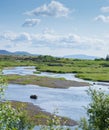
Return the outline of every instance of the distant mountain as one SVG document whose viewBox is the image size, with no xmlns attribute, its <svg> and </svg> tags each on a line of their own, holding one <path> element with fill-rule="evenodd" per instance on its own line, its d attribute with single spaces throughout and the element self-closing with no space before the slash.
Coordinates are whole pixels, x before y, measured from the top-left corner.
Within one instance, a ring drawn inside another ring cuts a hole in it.
<svg viewBox="0 0 109 130">
<path fill-rule="evenodd" d="M 96 56 L 91 56 L 80 54 L 76 54 L 78 55 L 68 55 L 64 56 L 64 58 L 68 58 L 81 59 L 88 59 L 93 60 L 97 58 L 101 58 Z"/>
<path fill-rule="evenodd" d="M 34 55 L 29 53 L 28 52 L 22 51 L 21 51 L 17 51 L 12 54 L 19 55 Z"/>
<path fill-rule="evenodd" d="M 36 56 L 35 55 L 37 54 L 32 54 L 24 51 L 20 51 L 12 52 L 5 50 L 0 50 L 0 54 L 3 55 L 29 55 L 27 56 L 32 55 Z"/>
<path fill-rule="evenodd" d="M 38 56 L 38 54 L 32 54 L 24 51 L 20 51 L 12 52 L 5 50 L 0 50 L 0 55 L 20 55 L 33 56 Z M 68 55 L 64 56 L 64 58 L 68 58 L 81 59 L 88 59 L 92 60 L 96 58 L 98 59 L 101 57 L 91 56 L 80 54 L 76 55 Z"/>
<path fill-rule="evenodd" d="M 0 54 L 5 55 L 11 55 L 13 53 L 5 50 L 0 50 Z"/>
</svg>

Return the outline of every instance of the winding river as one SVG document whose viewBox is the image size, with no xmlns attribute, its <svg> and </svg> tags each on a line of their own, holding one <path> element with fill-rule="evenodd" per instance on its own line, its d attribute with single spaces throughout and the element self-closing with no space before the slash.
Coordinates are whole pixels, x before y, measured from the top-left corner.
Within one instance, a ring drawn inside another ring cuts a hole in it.
<svg viewBox="0 0 109 130">
<path fill-rule="evenodd" d="M 83 106 L 87 106 L 87 105 L 90 101 L 90 100 L 86 92 L 87 88 L 88 89 L 87 85 L 86 87 L 71 87 L 67 89 L 63 89 L 51 88 L 43 87 L 36 85 L 25 85 L 13 84 L 9 84 L 5 95 L 6 95 L 6 99 L 11 100 L 13 100 L 25 102 L 30 102 L 41 107 L 43 109 L 47 111 L 53 113 L 58 107 L 58 115 L 68 117 L 77 121 L 82 117 L 86 116 L 86 114 Z M 93 85 L 93 82 L 85 81 L 81 79 L 76 78 L 75 75 L 70 73 L 66 74 L 57 74 L 53 73 L 43 72 L 40 74 L 34 74 L 35 68 L 34 66 L 28 67 L 18 67 L 5 69 L 3 70 L 3 74 L 13 74 L 26 75 L 30 75 L 32 74 L 42 76 L 59 77 L 63 77 L 68 80 L 72 80 L 79 81 L 89 82 L 93 88 L 99 89 L 100 88 L 109 93 L 109 84 L 103 83 L 101 84 L 97 82 Z M 29 98 L 31 94 L 35 94 L 38 95 L 38 99 L 36 100 L 32 100 Z"/>
</svg>

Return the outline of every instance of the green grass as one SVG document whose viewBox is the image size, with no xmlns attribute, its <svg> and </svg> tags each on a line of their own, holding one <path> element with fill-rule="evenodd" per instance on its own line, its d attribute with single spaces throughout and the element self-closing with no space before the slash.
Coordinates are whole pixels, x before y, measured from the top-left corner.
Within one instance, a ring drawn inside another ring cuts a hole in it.
<svg viewBox="0 0 109 130">
<path fill-rule="evenodd" d="M 76 73 L 76 77 L 81 78 L 86 80 L 101 81 L 109 81 L 109 66 L 108 68 L 109 62 L 107 61 L 97 61 L 85 60 L 82 60 L 78 61 L 73 61 L 70 65 L 70 63 L 63 64 L 63 66 L 48 66 L 47 64 L 45 65 L 42 64 L 42 65 L 36 67 L 37 70 L 42 71 L 48 72 L 61 73 Z"/>
<path fill-rule="evenodd" d="M 96 73 L 89 73 L 91 74 L 87 73 L 83 73 L 81 74 L 77 74 L 76 77 L 81 78 L 87 80 L 100 81 L 102 81 L 109 82 L 109 73 L 98 73 L 100 74 Z"/>
<path fill-rule="evenodd" d="M 35 73 L 40 74 L 40 72 L 46 72 L 63 73 L 76 73 L 76 76 L 83 79 L 87 79 L 95 81 L 109 81 L 109 61 L 103 60 L 83 60 L 59 58 L 48 56 L 19 56 L 21 57 L 15 56 L 1 56 L 0 54 L 0 69 L 3 69 L 5 67 L 25 66 L 36 66 L 36 70 L 38 71 L 34 72 Z"/>
</svg>

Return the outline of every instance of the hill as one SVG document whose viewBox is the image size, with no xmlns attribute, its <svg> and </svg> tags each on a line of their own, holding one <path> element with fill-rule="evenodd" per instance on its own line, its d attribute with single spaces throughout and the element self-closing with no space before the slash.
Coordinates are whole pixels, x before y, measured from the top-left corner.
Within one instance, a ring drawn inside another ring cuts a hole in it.
<svg viewBox="0 0 109 130">
<path fill-rule="evenodd" d="M 0 54 L 3 55 L 26 55 L 28 56 L 31 55 L 29 56 L 34 55 L 36 54 L 32 54 L 24 51 L 20 51 L 12 52 L 5 50 L 0 50 Z"/>
<path fill-rule="evenodd" d="M 13 53 L 5 50 L 0 50 L 0 54 L 5 55 L 11 55 Z"/>
</svg>

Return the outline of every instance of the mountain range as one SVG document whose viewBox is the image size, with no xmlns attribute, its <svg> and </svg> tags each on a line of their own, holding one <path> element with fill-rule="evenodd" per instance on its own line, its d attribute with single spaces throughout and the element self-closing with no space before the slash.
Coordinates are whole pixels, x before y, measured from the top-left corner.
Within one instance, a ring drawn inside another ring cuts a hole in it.
<svg viewBox="0 0 109 130">
<path fill-rule="evenodd" d="M 0 54 L 3 55 L 35 55 L 30 53 L 24 51 L 20 51 L 12 52 L 5 50 L 0 50 Z"/>
<path fill-rule="evenodd" d="M 0 54 L 3 55 L 21 55 L 32 56 L 36 56 L 39 54 L 32 54 L 24 51 L 20 51 L 12 52 L 5 50 L 0 50 Z M 94 60 L 95 58 L 99 58 L 101 57 L 92 56 L 80 54 L 76 55 L 67 55 L 62 58 L 67 58 L 80 59 L 87 59 Z"/>
</svg>

